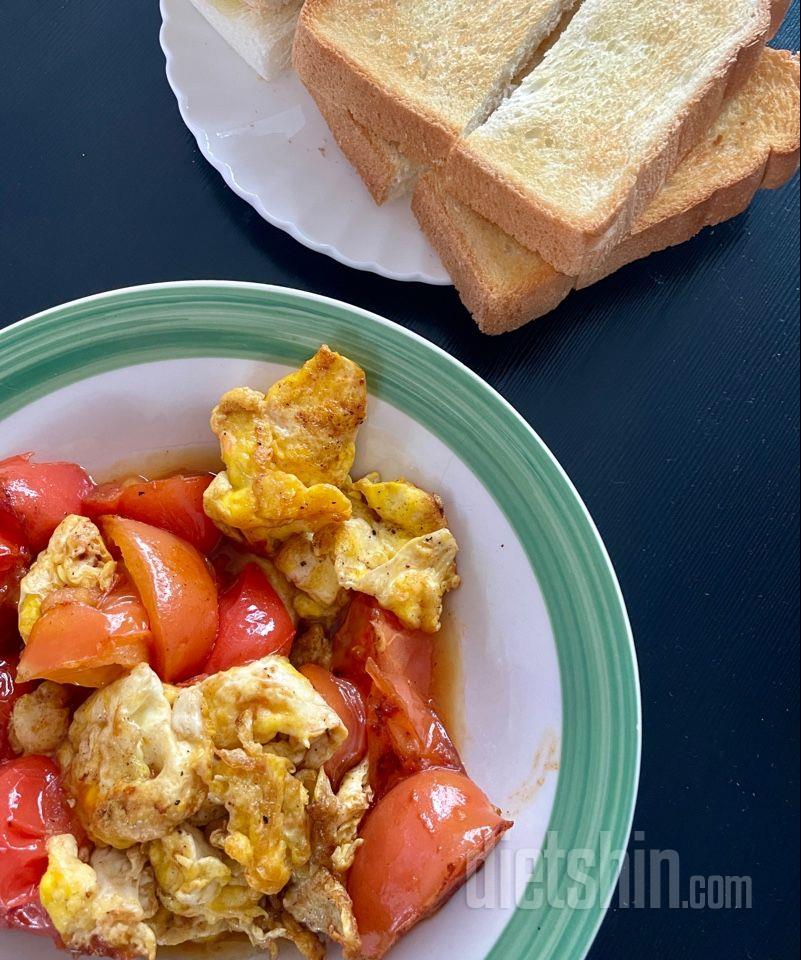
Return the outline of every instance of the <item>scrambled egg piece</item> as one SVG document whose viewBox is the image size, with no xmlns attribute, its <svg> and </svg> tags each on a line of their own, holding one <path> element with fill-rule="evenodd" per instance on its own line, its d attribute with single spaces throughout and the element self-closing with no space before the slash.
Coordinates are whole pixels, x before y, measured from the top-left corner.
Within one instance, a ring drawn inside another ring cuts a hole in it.
<svg viewBox="0 0 801 960">
<path fill-rule="evenodd" d="M 195 923 L 168 921 L 173 941 L 178 930 L 193 930 L 192 939 L 200 939 L 226 932 L 246 934 L 253 946 L 262 947 L 272 938 L 273 918 L 262 904 L 263 893 L 248 885 L 240 866 L 213 848 L 198 829 L 186 825 L 147 846 L 157 885 L 157 895 L 160 902 L 173 918 L 184 918 Z"/>
<path fill-rule="evenodd" d="M 294 764 L 317 769 L 325 763 L 347 737 L 347 730 L 337 715 L 317 693 L 311 683 L 293 668 L 285 658 L 273 654 L 260 660 L 213 675 L 197 685 L 202 697 L 209 730 L 215 748 L 233 750 L 243 746 L 250 755 L 261 755 L 263 746 L 268 745 L 270 752 L 286 757 Z"/>
<path fill-rule="evenodd" d="M 313 795 L 308 810 L 311 828 L 312 865 L 322 866 L 339 875 L 345 874 L 353 864 L 356 853 L 362 842 L 358 837 L 359 827 L 373 800 L 373 792 L 369 782 L 369 761 L 367 758 L 347 773 L 343 779 L 338 794 L 333 793 L 330 781 L 324 770 L 313 772 L 312 785 Z"/>
<path fill-rule="evenodd" d="M 288 882 L 293 872 L 310 859 L 309 825 L 306 810 L 310 798 L 302 782 L 293 775 L 298 764 L 318 770 L 348 736 L 345 726 L 304 676 L 298 673 L 283 656 L 269 656 L 253 663 L 230 669 L 205 679 L 196 688 L 202 698 L 207 727 L 215 753 L 207 780 L 209 804 L 223 806 L 228 820 L 213 829 L 211 842 L 242 867 L 248 884 L 265 895 L 276 895 Z"/>
<path fill-rule="evenodd" d="M 277 941 L 284 938 L 294 942 L 308 960 L 322 960 L 324 952 L 317 938 L 247 885 L 237 866 L 213 849 L 199 831 L 185 827 L 146 847 L 136 846 L 124 852 L 108 848 L 94 850 L 89 865 L 79 859 L 75 838 L 68 834 L 55 837 L 48 842 L 48 868 L 40 884 L 40 897 L 65 945 L 73 951 L 113 950 L 120 955 L 155 959 L 158 945 L 168 946 L 216 940 L 228 934 L 246 934 L 252 945 L 277 957 Z"/>
<path fill-rule="evenodd" d="M 218 942 L 231 933 L 245 933 L 255 947 L 268 953 L 272 960 L 278 960 L 278 940 L 285 939 L 292 942 L 307 960 L 323 960 L 326 952 L 322 944 L 310 931 L 303 928 L 287 914 L 279 912 L 265 912 L 265 917 L 245 924 L 239 924 L 234 920 L 220 920 L 212 921 L 175 915 L 162 908 L 151 923 L 160 946 L 177 946 L 188 942 L 201 944 Z M 239 951 L 232 956 L 241 956 Z"/>
<path fill-rule="evenodd" d="M 312 603 L 327 603 L 337 596 L 347 600 L 347 589 L 373 595 L 382 606 L 394 612 L 407 627 L 433 633 L 439 629 L 444 594 L 459 585 L 455 559 L 458 549 L 455 539 L 448 529 L 439 498 L 402 479 L 382 482 L 375 473 L 345 487 L 352 502 L 352 518 L 342 523 L 329 526 L 311 536 L 295 536 L 285 542 L 276 557 L 276 564 L 292 584 L 307 594 Z"/>
<path fill-rule="evenodd" d="M 327 560 L 322 533 L 315 536 L 307 535 L 295 535 L 282 546 L 275 559 L 276 565 L 289 581 L 306 594 L 320 606 L 330 606 L 336 602 L 342 589 L 337 578 L 335 569 Z"/>
<path fill-rule="evenodd" d="M 20 697 L 14 704 L 8 727 L 9 742 L 16 753 L 25 755 L 54 753 L 67 735 L 70 722 L 69 692 L 63 686 L 49 681 L 44 681 L 33 691 Z"/>
<path fill-rule="evenodd" d="M 302 368 L 278 381 L 264 394 L 248 388 L 237 388 L 224 395 L 212 414 L 211 427 L 220 440 L 222 457 L 227 469 L 219 474 L 204 493 L 205 512 L 223 531 L 239 539 L 272 546 L 296 532 L 316 531 L 327 524 L 348 519 L 351 511 L 349 499 L 338 488 L 345 480 L 355 457 L 355 437 L 366 412 L 366 383 L 364 373 L 355 363 L 323 346 Z"/>
<path fill-rule="evenodd" d="M 167 689 L 148 665 L 140 663 L 129 674 L 95 693 L 76 711 L 67 738 L 58 753 L 66 790 L 76 801 L 76 808 L 85 830 L 94 841 L 121 849 L 162 837 L 201 808 L 207 793 L 204 780 L 210 759 L 210 746 L 205 738 L 202 697 L 197 686 L 179 691 Z"/>
<path fill-rule="evenodd" d="M 128 955 L 154 960 L 156 953 L 156 936 L 145 921 L 156 913 L 157 906 L 152 875 L 140 848 L 125 853 L 109 849 L 95 850 L 89 865 L 79 859 L 76 839 L 71 834 L 53 836 L 47 843 L 48 867 L 39 885 L 40 899 L 66 946 L 74 951 L 89 951 L 96 948 L 117 950 Z"/>
<path fill-rule="evenodd" d="M 307 862 L 311 854 L 306 810 L 308 795 L 301 782 L 292 775 L 293 767 L 288 759 L 268 753 L 251 757 L 242 750 L 219 750 L 213 764 L 209 786 L 210 798 L 225 805 L 228 815 L 227 823 L 211 833 L 211 842 L 225 851 L 228 856 L 243 867 L 246 880 L 251 887 L 263 894 L 274 895 L 280 892 L 289 881 L 293 871 Z"/>
<path fill-rule="evenodd" d="M 359 826 L 373 798 L 368 781 L 368 760 L 346 774 L 338 794 L 334 794 L 324 770 L 319 772 L 312 802 L 308 809 L 312 827 L 312 855 L 310 863 L 296 873 L 284 897 L 284 907 L 301 923 L 318 933 L 325 935 L 342 946 L 348 959 L 360 956 L 360 940 L 351 901 L 344 884 L 344 874 L 350 868 L 361 841 L 357 839 Z"/>
<path fill-rule="evenodd" d="M 455 559 L 458 548 L 455 539 L 448 529 L 439 498 L 404 480 L 381 482 L 377 474 L 370 474 L 353 484 L 352 497 L 361 496 L 367 508 L 354 509 L 355 517 L 337 527 L 334 537 L 333 559 L 339 583 L 344 587 L 374 596 L 382 606 L 394 612 L 407 627 L 433 633 L 439 630 L 443 595 L 459 585 Z"/>
<path fill-rule="evenodd" d="M 455 562 L 458 546 L 449 530 L 441 530 L 411 539 L 393 555 L 383 560 L 381 544 L 374 550 L 376 537 L 362 519 L 346 522 L 337 534 L 335 564 L 340 582 L 347 587 L 375 597 L 381 606 L 395 613 L 406 627 L 436 633 L 441 625 L 442 602 L 445 593 L 459 585 Z"/>
<path fill-rule="evenodd" d="M 347 773 L 343 779 L 338 793 L 334 794 L 329 780 L 324 771 L 319 774 L 309 814 L 312 822 L 312 840 L 316 859 L 326 863 L 336 874 L 344 874 L 351 868 L 357 851 L 363 842 L 357 838 L 359 827 L 373 800 L 373 793 L 369 783 L 369 764 L 367 758 Z"/>
<path fill-rule="evenodd" d="M 378 473 L 371 473 L 353 484 L 353 489 L 363 497 L 369 507 L 388 525 L 397 527 L 413 537 L 424 536 L 447 526 L 441 499 L 437 495 L 429 493 L 402 478 L 394 481 L 381 481 Z"/>
<path fill-rule="evenodd" d="M 99 530 L 92 521 L 82 516 L 68 515 L 55 529 L 45 550 L 41 552 L 20 583 L 20 592 L 18 608 L 19 632 L 25 642 L 29 639 L 32 628 L 41 615 L 43 600 L 62 588 L 78 588 L 88 591 L 89 595 L 98 595 L 111 587 L 116 570 L 116 564 L 105 546 Z"/>
</svg>

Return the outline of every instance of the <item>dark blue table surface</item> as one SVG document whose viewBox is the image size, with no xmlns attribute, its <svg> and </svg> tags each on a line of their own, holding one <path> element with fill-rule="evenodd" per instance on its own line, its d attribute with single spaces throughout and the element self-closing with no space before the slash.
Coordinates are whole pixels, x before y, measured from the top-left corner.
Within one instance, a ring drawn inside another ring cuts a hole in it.
<svg viewBox="0 0 801 960">
<path fill-rule="evenodd" d="M 183 278 L 232 278 L 283 284 L 333 296 L 383 314 L 444 347 L 497 388 L 534 426 L 572 477 L 608 545 L 628 604 L 640 659 L 644 707 L 643 774 L 635 825 L 646 837 L 636 846 L 678 850 L 682 875 L 750 875 L 754 905 L 748 910 L 612 909 L 591 955 L 594 960 L 631 955 L 661 958 L 790 958 L 799 950 L 799 681 L 798 522 L 799 178 L 777 193 L 762 193 L 747 214 L 573 296 L 551 316 L 501 340 L 481 337 L 451 289 L 401 284 L 350 270 L 303 247 L 264 222 L 205 163 L 181 121 L 164 75 L 156 3 L 87 0 L 3 0 L 0 16 L 0 210 L 0 326 L 70 298 L 137 283 Z M 776 44 L 799 49 L 799 8 L 796 0 Z"/>
</svg>

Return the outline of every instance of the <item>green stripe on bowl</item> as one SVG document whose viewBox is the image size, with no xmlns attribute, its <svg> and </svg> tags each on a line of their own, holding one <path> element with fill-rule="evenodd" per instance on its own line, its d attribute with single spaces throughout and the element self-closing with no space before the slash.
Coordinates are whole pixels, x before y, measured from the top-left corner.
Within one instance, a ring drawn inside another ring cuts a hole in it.
<svg viewBox="0 0 801 960">
<path fill-rule="evenodd" d="M 372 392 L 410 415 L 450 446 L 488 489 L 516 531 L 538 579 L 548 609 L 558 651 L 564 714 L 561 767 L 550 827 L 564 849 L 597 849 L 602 832 L 613 850 L 626 848 L 636 795 L 640 757 L 640 700 L 635 656 L 625 609 L 611 564 L 592 521 L 572 485 L 540 439 L 499 395 L 447 354 L 397 325 L 344 304 L 286 289 L 231 282 L 190 282 L 153 285 L 103 294 L 49 310 L 0 332 L 0 418 L 62 386 L 101 372 L 144 362 L 184 357 L 239 357 L 298 364 L 325 342 L 356 359 L 366 369 Z M 487 960 L 578 960 L 588 952 L 617 877 L 611 875 L 595 904 L 588 909 L 543 905 L 533 909 L 517 909 Z M 565 871 L 555 892 L 566 904 L 572 883 Z"/>
</svg>

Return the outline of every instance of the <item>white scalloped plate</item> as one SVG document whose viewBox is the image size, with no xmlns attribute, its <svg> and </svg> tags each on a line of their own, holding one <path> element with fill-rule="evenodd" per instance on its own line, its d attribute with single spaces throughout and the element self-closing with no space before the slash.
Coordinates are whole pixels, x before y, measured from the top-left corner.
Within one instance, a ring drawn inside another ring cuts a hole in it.
<svg viewBox="0 0 801 960">
<path fill-rule="evenodd" d="M 202 153 L 223 177 L 226 183 L 267 221 L 287 232 L 301 243 L 344 264 L 393 279 L 443 285 L 451 283 L 447 273 L 415 221 L 407 197 L 379 208 L 337 146 L 310 96 L 292 72 L 269 84 L 248 67 L 187 0 L 160 0 L 163 23 L 160 39 L 166 57 L 168 81 L 177 99 L 182 118 L 194 136 Z"/>
</svg>

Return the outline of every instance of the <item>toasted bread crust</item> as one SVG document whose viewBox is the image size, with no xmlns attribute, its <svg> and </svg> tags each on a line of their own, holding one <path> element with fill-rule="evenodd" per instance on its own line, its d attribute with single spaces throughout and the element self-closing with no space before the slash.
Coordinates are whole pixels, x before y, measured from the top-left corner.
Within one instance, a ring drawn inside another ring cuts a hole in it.
<svg viewBox="0 0 801 960">
<path fill-rule="evenodd" d="M 575 279 L 575 289 L 582 289 L 608 276 L 621 267 L 663 249 L 686 242 L 706 227 L 716 225 L 732 218 L 747 210 L 759 189 L 765 188 L 776 189 L 788 181 L 798 167 L 798 149 L 793 158 L 772 152 L 762 167 L 751 174 L 716 190 L 707 201 L 626 239 L 595 270 Z"/>
<path fill-rule="evenodd" d="M 508 332 L 550 311 L 575 287 L 586 287 L 624 265 L 651 253 L 688 240 L 702 229 L 732 218 L 747 208 L 759 188 L 777 188 L 792 177 L 799 164 L 799 57 L 786 51 L 766 50 L 754 84 L 774 84 L 769 95 L 765 93 L 752 101 L 744 91 L 750 114 L 757 119 L 773 112 L 772 130 L 749 158 L 722 153 L 711 171 L 706 167 L 692 179 L 693 191 L 663 191 L 636 221 L 630 235 L 593 270 L 572 278 L 555 270 L 536 254 L 519 245 L 514 253 L 495 258 L 494 271 L 486 261 L 488 246 L 478 247 L 475 230 L 471 233 L 450 206 L 444 178 L 434 173 L 422 177 L 415 190 L 412 208 L 452 276 L 462 298 L 482 330 L 488 333 Z M 710 147 L 698 147 L 702 155 L 713 156 L 717 142 L 710 133 Z M 684 161 L 690 170 L 698 159 L 698 151 Z M 706 195 L 699 195 L 698 182 L 710 188 Z M 746 134 L 749 144 L 754 142 L 753 134 Z M 742 120 L 731 121 L 732 128 Z"/>
<path fill-rule="evenodd" d="M 574 276 L 597 268 L 613 248 L 628 232 L 637 217 L 690 149 L 697 144 L 717 115 L 726 96 L 748 77 L 771 30 L 773 6 L 769 0 L 757 0 L 759 8 L 756 26 L 745 42 L 732 55 L 694 100 L 685 106 L 648 161 L 642 164 L 632 186 L 612 198 L 603 217 L 592 222 L 570 223 L 536 198 L 525 194 L 518 185 L 484 158 L 467 140 L 457 144 L 444 166 L 448 189 L 530 249 L 537 251 L 561 272 Z"/>
<path fill-rule="evenodd" d="M 467 131 L 465 126 L 447 118 L 447 112 L 409 91 L 396 87 L 390 88 L 370 66 L 363 65 L 343 47 L 330 40 L 318 23 L 322 13 L 331 6 L 332 0 L 306 0 L 299 21 L 293 49 L 293 64 L 304 85 L 316 95 L 347 109 L 357 121 L 367 126 L 375 134 L 397 146 L 406 158 L 417 163 L 431 163 L 444 159 L 459 137 Z M 542 43 L 552 31 L 560 31 L 579 0 L 553 0 L 542 20 L 532 20 L 529 25 L 531 48 L 525 43 L 513 53 L 506 50 L 510 62 L 497 65 L 499 77 L 509 67 L 509 81 L 535 59 Z M 502 84 L 502 89 L 482 91 L 487 102 L 480 107 L 471 101 L 479 115 L 471 117 L 468 126 L 481 122 L 502 97 L 507 84 Z M 488 63 L 485 55 L 481 62 Z"/>
<path fill-rule="evenodd" d="M 321 113 L 341 150 L 361 177 L 375 202 L 380 205 L 410 193 L 423 166 L 406 159 L 397 146 L 374 134 L 366 127 L 358 122 L 347 109 L 310 90 Z"/>
<path fill-rule="evenodd" d="M 446 156 L 459 134 L 458 130 L 448 128 L 420 105 L 412 102 L 375 84 L 367 71 L 336 48 L 314 30 L 314 0 L 308 0 L 301 13 L 296 31 L 292 56 L 293 65 L 301 80 L 312 95 L 327 101 L 342 104 L 360 119 L 371 118 L 371 128 L 376 134 L 398 145 L 402 153 L 412 161 L 420 163 Z"/>
<path fill-rule="evenodd" d="M 772 0 L 771 7 L 771 22 L 769 39 L 772 39 L 776 34 L 781 26 L 784 19 L 790 7 L 792 0 Z"/>
<path fill-rule="evenodd" d="M 427 173 L 419 179 L 413 193 L 412 208 L 419 223 L 442 260 L 463 302 L 472 315 L 481 331 L 492 335 L 510 331 L 556 308 L 573 289 L 573 280 L 550 267 L 538 255 L 520 248 L 521 270 L 517 284 L 510 281 L 502 285 L 494 282 L 487 264 L 477 252 L 468 235 L 457 227 L 447 203 L 447 196 L 436 173 Z"/>
</svg>

